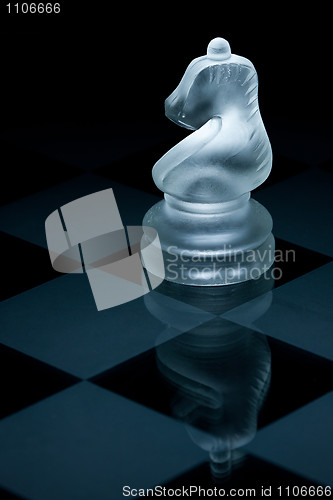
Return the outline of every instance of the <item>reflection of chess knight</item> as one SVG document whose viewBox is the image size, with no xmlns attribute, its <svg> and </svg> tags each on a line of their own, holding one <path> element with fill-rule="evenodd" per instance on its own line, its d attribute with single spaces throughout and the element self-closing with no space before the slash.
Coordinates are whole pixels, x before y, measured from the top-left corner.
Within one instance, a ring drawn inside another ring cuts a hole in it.
<svg viewBox="0 0 333 500">
<path fill-rule="evenodd" d="M 234 450 L 246 444 L 255 437 L 258 413 L 269 382 L 270 366 L 270 352 L 266 339 L 254 332 L 250 334 L 230 323 L 217 319 L 200 326 L 188 333 L 156 348 L 159 369 L 173 387 L 177 389 L 177 394 L 172 404 L 173 414 L 185 422 L 189 433 L 193 441 L 210 454 L 213 472 L 227 472 L 232 462 Z"/>
<path fill-rule="evenodd" d="M 179 125 L 195 131 L 165 154 L 153 167 L 153 181 L 165 194 L 165 199 L 151 208 L 144 217 L 144 225 L 154 227 L 158 232 L 164 254 L 167 280 L 190 285 L 217 285 L 234 283 L 248 280 L 260 275 L 272 265 L 274 253 L 274 239 L 271 233 L 273 219 L 264 207 L 250 198 L 250 192 L 264 182 L 271 170 L 272 158 L 270 143 L 260 115 L 258 103 L 258 80 L 254 66 L 249 60 L 231 53 L 229 43 L 220 37 L 211 41 L 206 55 L 193 60 L 176 89 L 165 102 L 166 116 Z M 172 247 L 172 258 L 168 257 Z"/>
<path fill-rule="evenodd" d="M 171 405 L 173 415 L 183 421 L 192 440 L 209 454 L 213 475 L 220 476 L 230 472 L 233 461 L 237 460 L 237 449 L 254 439 L 257 427 L 257 417 L 270 382 L 270 352 L 266 337 L 216 316 L 185 333 L 155 347 L 159 370 L 175 392 Z M 215 314 L 221 314 L 225 310 L 261 293 L 258 289 L 248 288 L 245 294 L 237 293 L 244 284 L 230 286 L 239 288 L 229 296 L 216 293 L 206 298 L 210 304 L 209 309 Z M 151 312 L 174 328 L 184 327 L 185 318 L 181 316 L 179 309 L 175 315 L 170 312 L 163 316 L 162 299 L 158 293 L 153 293 L 145 297 L 146 304 Z M 269 306 L 271 298 L 269 294 L 264 294 L 261 300 L 256 300 L 256 309 L 248 313 L 254 320 L 261 316 Z M 181 294 L 186 294 L 187 287 L 171 285 L 183 289 Z M 267 289 L 273 283 L 260 283 Z M 168 338 L 165 331 L 159 339 Z M 199 288 L 191 288 L 191 294 Z M 214 290 L 226 290 L 225 286 Z M 216 306 L 214 311 L 214 299 Z"/>
</svg>

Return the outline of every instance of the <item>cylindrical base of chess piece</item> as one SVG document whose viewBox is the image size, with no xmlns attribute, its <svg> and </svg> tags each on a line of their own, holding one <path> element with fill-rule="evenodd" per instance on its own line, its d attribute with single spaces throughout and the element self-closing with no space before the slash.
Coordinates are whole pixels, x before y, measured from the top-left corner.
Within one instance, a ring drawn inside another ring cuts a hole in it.
<svg viewBox="0 0 333 500">
<path fill-rule="evenodd" d="M 221 203 L 206 204 L 185 202 L 169 195 L 165 194 L 165 199 L 152 207 L 146 214 L 142 225 L 154 227 L 158 233 L 163 253 L 165 269 L 165 279 L 177 283 L 198 286 L 210 286 L 225 285 L 255 279 L 268 270 L 274 262 L 275 242 L 272 233 L 272 219 L 269 213 L 261 204 L 250 198 L 250 193 L 246 193 L 237 199 Z"/>
</svg>

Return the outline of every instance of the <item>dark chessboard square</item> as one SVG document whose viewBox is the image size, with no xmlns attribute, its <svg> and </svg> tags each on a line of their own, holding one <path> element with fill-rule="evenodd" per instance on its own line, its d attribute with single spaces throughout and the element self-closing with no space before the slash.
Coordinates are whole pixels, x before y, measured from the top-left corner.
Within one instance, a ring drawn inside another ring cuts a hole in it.
<svg viewBox="0 0 333 500">
<path fill-rule="evenodd" d="M 251 498 L 255 497 L 266 498 L 261 493 L 261 487 L 268 488 L 272 488 L 272 498 L 278 498 L 279 494 L 278 486 L 284 488 L 289 486 L 291 491 L 292 486 L 317 486 L 316 483 L 289 471 L 251 455 L 246 455 L 237 463 L 232 463 L 230 473 L 220 477 L 213 474 L 209 463 L 204 463 L 182 474 L 163 484 L 166 489 L 190 488 L 191 485 L 200 487 L 207 490 L 217 488 L 217 490 L 223 488 L 228 493 L 230 489 L 243 490 L 244 498 L 250 496 L 250 491 L 246 497 L 244 490 L 251 488 L 255 489 L 256 495 L 252 493 Z"/>
<path fill-rule="evenodd" d="M 0 344 L 0 357 L 1 391 L 0 418 L 5 417 L 41 400 L 74 384 L 79 380 L 75 377 L 6 346 Z"/>
<path fill-rule="evenodd" d="M 208 409 L 227 405 L 231 415 L 234 410 L 233 422 L 242 414 L 246 415 L 254 399 L 248 396 L 252 390 L 258 391 L 257 411 L 259 415 L 258 428 L 263 427 L 327 393 L 333 389 L 333 363 L 320 357 L 219 318 L 216 318 L 117 366 L 91 379 L 94 383 L 162 413 L 210 432 L 212 423 L 219 426 L 220 419 L 218 411 Z"/>
<path fill-rule="evenodd" d="M 325 161 L 318 165 L 318 167 L 326 171 L 326 172 L 333 173 L 333 160 L 332 158 L 330 159 Z"/>
<path fill-rule="evenodd" d="M 3 173 L 1 197 L 0 201 L 1 205 L 6 204 L 39 191 L 46 189 L 58 183 L 63 182 L 84 173 L 80 168 L 64 163 L 30 150 L 15 146 L 4 141 L 0 141 L 1 164 Z"/>
<path fill-rule="evenodd" d="M 326 255 L 279 238 L 275 238 L 276 249 L 274 266 L 282 271 L 280 272 L 276 271 L 274 275 L 275 276 L 274 289 L 282 285 L 300 277 L 320 267 L 332 262 L 332 258 Z"/>
<path fill-rule="evenodd" d="M 258 428 L 262 428 L 276 420 L 281 418 L 315 400 L 327 393 L 333 390 L 333 362 L 304 350 L 295 347 L 273 338 L 267 337 L 271 353 L 271 376 L 270 387 L 260 412 L 258 420 Z"/>
<path fill-rule="evenodd" d="M 139 403 L 169 416 L 172 416 L 170 406 L 170 402 L 173 392 L 164 379 L 158 369 L 156 360 L 155 349 L 150 349 L 142 354 L 133 358 L 128 361 L 118 365 L 114 368 L 94 377 L 90 380 L 97 385 L 116 393 L 124 396 Z"/>
<path fill-rule="evenodd" d="M 48 251 L 40 246 L 31 243 L 20 239 L 6 233 L 0 231 L 0 243 L 2 250 L 2 272 L 0 300 L 3 300 L 23 292 L 60 276 L 58 272 L 54 271 L 51 264 Z"/>
</svg>

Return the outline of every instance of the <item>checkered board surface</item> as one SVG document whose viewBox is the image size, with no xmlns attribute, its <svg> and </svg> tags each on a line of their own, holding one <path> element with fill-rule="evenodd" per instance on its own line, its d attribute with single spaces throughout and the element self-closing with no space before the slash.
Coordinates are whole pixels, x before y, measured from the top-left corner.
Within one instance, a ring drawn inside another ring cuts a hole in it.
<svg viewBox="0 0 333 500">
<path fill-rule="evenodd" d="M 155 161 L 180 139 L 161 128 L 145 126 L 131 136 L 131 128 L 122 125 L 111 130 L 79 131 L 67 128 L 16 131 L 2 135 L 1 151 L 6 180 L 0 215 L 3 257 L 0 345 L 1 368 L 0 475 L 1 498 L 39 500 L 65 499 L 120 500 L 124 484 L 136 488 L 198 486 L 212 488 L 217 484 L 226 488 L 333 484 L 333 339 L 332 318 L 333 246 L 332 242 L 333 212 L 331 199 L 332 173 L 328 159 L 300 161 L 295 154 L 276 153 L 271 178 L 252 195 L 272 213 L 277 250 L 294 250 L 295 260 L 279 264 L 284 274 L 274 283 L 268 280 L 211 291 L 163 284 L 147 296 L 98 313 L 85 275 L 61 275 L 52 270 L 45 241 L 44 222 L 48 215 L 63 204 L 90 193 L 113 187 L 124 225 L 140 225 L 145 212 L 162 197 L 151 180 L 151 168 Z M 220 436 L 223 442 L 237 443 L 237 421 L 246 437 L 242 446 L 232 445 L 231 472 L 212 475 L 206 447 Z M 249 400 L 246 363 L 255 371 L 264 363 L 268 383 L 253 395 L 255 408 L 250 425 L 246 422 Z M 204 402 L 215 391 L 218 404 L 229 411 L 229 426 L 222 417 L 210 425 L 209 405 Z M 219 340 L 225 335 L 227 347 L 233 338 L 241 340 L 244 363 L 228 359 L 228 351 Z M 208 337 L 218 343 L 218 348 L 197 348 L 195 356 L 185 357 L 191 339 Z M 203 416 L 189 421 L 189 401 Z M 190 359 L 185 377 L 181 361 Z M 176 345 L 184 345 L 185 352 L 178 350 L 172 358 Z M 260 345 L 265 345 L 264 361 L 260 356 Z M 256 429 L 249 438 L 246 426 Z M 122 147 L 121 138 L 126 136 L 126 147 Z M 171 142 L 163 142 L 166 133 Z"/>
</svg>

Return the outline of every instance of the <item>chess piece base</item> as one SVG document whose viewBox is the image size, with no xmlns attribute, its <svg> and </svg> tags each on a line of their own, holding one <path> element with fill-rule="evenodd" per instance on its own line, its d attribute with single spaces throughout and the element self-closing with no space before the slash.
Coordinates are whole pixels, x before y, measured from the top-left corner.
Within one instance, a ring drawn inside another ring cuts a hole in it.
<svg viewBox="0 0 333 500">
<path fill-rule="evenodd" d="M 269 213 L 261 204 L 250 198 L 250 193 L 246 193 L 237 199 L 222 203 L 205 204 L 185 202 L 166 194 L 165 199 L 152 207 L 146 214 L 142 225 L 154 227 L 158 232 L 163 254 L 166 280 L 181 284 L 199 286 L 214 286 L 232 284 L 258 278 L 262 274 L 270 268 L 274 261 L 275 244 L 272 232 L 272 219 Z"/>
</svg>

